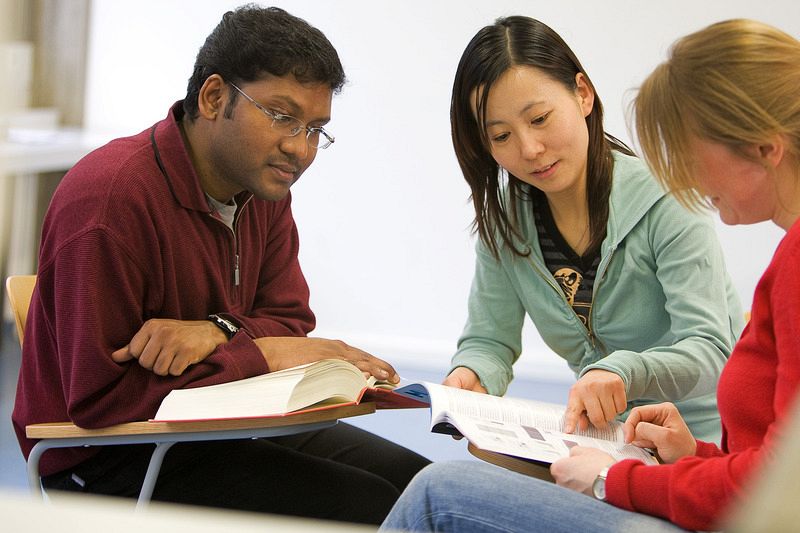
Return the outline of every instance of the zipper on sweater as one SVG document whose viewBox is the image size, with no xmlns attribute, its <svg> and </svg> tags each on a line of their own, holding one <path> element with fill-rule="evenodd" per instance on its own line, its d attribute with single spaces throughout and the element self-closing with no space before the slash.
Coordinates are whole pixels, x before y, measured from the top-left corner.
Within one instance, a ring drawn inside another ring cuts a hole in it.
<svg viewBox="0 0 800 533">
<path fill-rule="evenodd" d="M 238 296 L 237 291 L 241 281 L 241 279 L 239 245 L 238 236 L 236 230 L 241 213 L 243 209 L 252 198 L 252 196 L 247 198 L 237 211 L 232 224 L 233 228 L 230 227 L 211 213 L 208 215 L 215 221 L 222 224 L 231 235 L 233 240 L 232 253 L 232 292 L 237 296 L 238 301 Z"/>
<path fill-rule="evenodd" d="M 554 278 L 549 272 L 546 275 L 539 266 L 528 256 L 528 261 L 540 277 L 544 280 L 551 286 L 567 308 L 572 312 L 579 321 L 577 314 L 568 301 L 562 289 L 557 284 Z M 585 337 L 591 344 L 594 349 L 595 343 L 594 335 L 589 332 L 589 330 L 581 325 L 580 329 Z M 590 312 L 590 320 L 591 318 L 591 310 Z"/>
<path fill-rule="evenodd" d="M 595 298 L 599 285 L 604 277 L 616 249 L 616 244 L 610 249 L 605 261 L 601 263 L 595 276 L 593 287 L 591 302 L 588 319 L 591 333 L 589 335 L 592 343 L 592 347 L 595 348 L 595 341 L 593 319 L 593 314 L 595 302 Z"/>
<path fill-rule="evenodd" d="M 238 248 L 238 240 L 235 231 L 228 226 L 223 222 L 213 215 L 213 212 L 208 215 L 218 223 L 222 224 L 229 233 L 231 234 L 233 242 L 231 258 L 232 256 L 232 291 L 235 292 L 240 283 L 240 260 Z"/>
<path fill-rule="evenodd" d="M 240 266 L 239 243 L 237 231 L 239 221 L 241 214 L 246 206 L 251 200 L 253 196 L 249 196 L 239 208 L 236 213 L 232 224 L 233 228 L 231 231 L 233 235 L 233 256 L 234 260 L 233 277 L 234 291 L 236 291 L 240 284 Z"/>
<path fill-rule="evenodd" d="M 590 343 L 593 349 L 596 349 L 596 336 L 594 335 L 593 314 L 595 300 L 595 296 L 599 284 L 604 276 L 616 249 L 616 245 L 609 250 L 609 254 L 601 264 L 595 277 L 592 294 L 591 304 L 588 318 L 589 328 L 584 327 L 580 328 L 587 339 Z M 528 260 L 538 275 L 544 279 L 557 293 L 561 298 L 564 303 L 577 318 L 577 314 L 567 300 L 562 290 L 556 283 L 552 275 L 545 275 L 536 263 L 529 256 Z"/>
</svg>

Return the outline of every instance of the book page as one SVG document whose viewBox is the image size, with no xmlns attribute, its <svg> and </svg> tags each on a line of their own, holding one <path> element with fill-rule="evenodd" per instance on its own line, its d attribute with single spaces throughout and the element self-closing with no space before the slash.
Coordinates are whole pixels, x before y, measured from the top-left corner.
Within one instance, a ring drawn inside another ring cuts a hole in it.
<svg viewBox="0 0 800 533">
<path fill-rule="evenodd" d="M 607 440 L 543 429 L 532 426 L 506 422 L 486 421 L 458 414 L 450 416 L 450 421 L 474 445 L 482 449 L 514 456 L 550 463 L 562 457 L 568 456 L 572 446 L 584 446 L 596 448 L 606 452 L 617 460 L 632 458 L 651 464 L 656 464 L 656 460 L 646 451 L 640 448 Z"/>
<path fill-rule="evenodd" d="M 167 421 L 235 418 L 271 415 L 286 412 L 288 402 L 294 389 L 303 377 L 303 372 L 288 372 L 281 374 L 279 372 L 211 386 L 173 390 L 163 400 L 153 420 Z"/>
</svg>

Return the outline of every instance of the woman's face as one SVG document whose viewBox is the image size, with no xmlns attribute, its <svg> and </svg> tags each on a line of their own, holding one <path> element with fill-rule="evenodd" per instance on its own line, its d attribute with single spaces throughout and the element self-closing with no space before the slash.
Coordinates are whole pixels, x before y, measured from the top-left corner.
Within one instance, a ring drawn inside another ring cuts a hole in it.
<svg viewBox="0 0 800 533">
<path fill-rule="evenodd" d="M 776 220 L 780 213 L 780 206 L 776 184 L 773 176 L 758 159 L 758 148 L 752 146 L 750 158 L 721 143 L 694 137 L 689 142 L 694 164 L 693 168 L 698 184 L 698 192 L 705 196 L 718 211 L 721 219 L 726 225 L 751 224 L 768 220 Z"/>
<path fill-rule="evenodd" d="M 520 66 L 508 69 L 490 89 L 486 105 L 486 130 L 491 154 L 498 164 L 519 179 L 541 190 L 547 195 L 582 194 L 585 189 L 588 145 L 588 129 L 585 118 L 592 110 L 594 94 L 581 73 L 576 76 L 577 88 L 573 91 L 535 67 Z"/>
</svg>

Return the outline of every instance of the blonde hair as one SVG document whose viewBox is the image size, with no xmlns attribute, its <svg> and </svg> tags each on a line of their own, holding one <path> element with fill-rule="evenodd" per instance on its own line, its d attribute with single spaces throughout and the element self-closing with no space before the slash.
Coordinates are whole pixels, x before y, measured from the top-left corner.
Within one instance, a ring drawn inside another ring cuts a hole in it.
<svg viewBox="0 0 800 533">
<path fill-rule="evenodd" d="M 687 207 L 693 210 L 705 205 L 705 201 L 697 191 L 697 181 L 693 173 L 689 141 L 692 136 L 724 144 L 741 153 L 743 147 L 762 143 L 778 134 L 788 138 L 789 150 L 797 155 L 800 142 L 800 41 L 767 24 L 745 19 L 735 19 L 717 23 L 680 39 L 672 46 L 668 59 L 654 70 L 641 86 L 633 104 L 636 131 L 644 158 L 658 179 Z"/>
</svg>

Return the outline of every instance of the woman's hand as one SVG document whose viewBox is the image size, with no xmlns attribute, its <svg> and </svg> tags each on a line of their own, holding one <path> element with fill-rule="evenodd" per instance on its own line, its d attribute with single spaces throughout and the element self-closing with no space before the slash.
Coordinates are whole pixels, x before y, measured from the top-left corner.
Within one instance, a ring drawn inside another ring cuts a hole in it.
<svg viewBox="0 0 800 533">
<path fill-rule="evenodd" d="M 457 367 L 446 377 L 442 383 L 444 385 L 467 390 L 483 393 L 487 393 L 487 390 L 481 385 L 479 377 L 471 370 L 465 367 Z"/>
<path fill-rule="evenodd" d="M 583 375 L 572 387 L 570 391 L 565 414 L 564 429 L 565 433 L 571 433 L 579 428 L 585 431 L 590 423 L 596 427 L 603 428 L 620 413 L 624 412 L 627 406 L 627 398 L 624 383 L 621 377 L 615 373 L 606 370 L 594 369 Z"/>
<path fill-rule="evenodd" d="M 632 410 L 623 427 L 626 442 L 640 447 L 656 449 L 661 460 L 665 463 L 672 463 L 683 457 L 695 454 L 697 445 L 695 440 L 678 410 L 671 402 L 637 407 Z"/>
<path fill-rule="evenodd" d="M 592 496 L 592 486 L 599 473 L 605 468 L 611 465 L 615 462 L 612 456 L 598 449 L 579 446 L 575 446 L 570 449 L 570 456 L 558 460 L 551 465 L 550 472 L 558 485 Z"/>
</svg>

